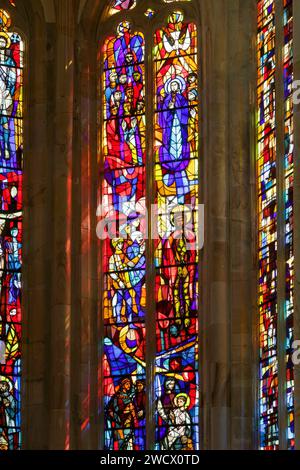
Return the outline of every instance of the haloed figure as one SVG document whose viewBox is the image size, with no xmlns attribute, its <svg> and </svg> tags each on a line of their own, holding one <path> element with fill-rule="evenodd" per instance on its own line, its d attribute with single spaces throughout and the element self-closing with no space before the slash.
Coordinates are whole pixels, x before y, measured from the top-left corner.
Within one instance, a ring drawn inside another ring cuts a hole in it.
<svg viewBox="0 0 300 470">
<path fill-rule="evenodd" d="M 187 410 L 190 403 L 190 399 L 186 393 L 180 393 L 175 396 L 173 405 L 174 406 L 169 416 L 169 422 L 172 423 L 168 426 L 166 435 L 162 443 L 162 450 L 193 450 L 193 447 L 191 437 L 191 416 Z"/>
<path fill-rule="evenodd" d="M 0 436 L 0 452 L 3 451 L 7 451 L 9 450 L 8 445 L 8 443 L 6 439 L 2 436 Z"/>
<path fill-rule="evenodd" d="M 0 138 L 1 158 L 7 160 L 16 159 L 16 150 L 14 134 L 14 126 L 10 117 L 14 111 L 13 107 L 14 103 L 14 95 L 16 91 L 17 79 L 16 64 L 11 55 L 6 55 L 5 52 L 10 47 L 12 39 L 5 33 L 2 33 L 0 40 L 0 52 L 1 56 L 0 77 Z M 15 35 L 13 39 L 16 43 L 20 41 L 19 35 Z"/>
<path fill-rule="evenodd" d="M 14 450 L 14 438 L 16 427 L 17 404 L 16 400 L 13 396 L 12 392 L 13 390 L 13 386 L 10 380 L 4 377 L 0 377 L 0 449 L 7 450 Z"/>
<path fill-rule="evenodd" d="M 185 81 L 182 77 L 178 76 L 175 78 L 167 80 L 164 88 L 166 96 L 159 104 L 159 124 L 163 133 L 162 137 L 163 143 L 159 152 L 160 161 L 163 169 L 167 172 L 164 177 L 164 183 L 168 188 L 176 183 L 177 203 L 184 203 L 184 197 L 190 190 L 186 171 L 190 161 L 190 148 L 188 140 L 188 132 L 189 114 L 188 101 L 184 95 L 186 87 Z"/>
</svg>

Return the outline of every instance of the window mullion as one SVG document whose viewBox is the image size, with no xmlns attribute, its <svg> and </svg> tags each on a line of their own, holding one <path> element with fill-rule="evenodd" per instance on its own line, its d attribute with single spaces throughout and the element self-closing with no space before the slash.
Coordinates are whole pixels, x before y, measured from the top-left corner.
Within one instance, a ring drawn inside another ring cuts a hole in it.
<svg viewBox="0 0 300 470">
<path fill-rule="evenodd" d="M 278 394 L 279 444 L 281 450 L 287 450 L 287 432 L 286 379 L 286 334 L 285 293 L 286 289 L 285 256 L 285 192 L 284 145 L 284 108 L 283 57 L 284 38 L 283 33 L 283 4 L 282 0 L 276 0 L 275 7 L 275 20 L 276 34 L 275 43 L 276 59 L 275 88 L 276 92 L 275 111 L 276 120 L 275 124 L 276 132 L 276 155 L 277 177 L 277 284 L 277 313 L 278 317 L 277 324 L 278 325 L 277 338 L 278 376 Z"/>
<path fill-rule="evenodd" d="M 145 64 L 146 116 L 146 197 L 147 219 L 148 234 L 146 248 L 146 395 L 147 399 L 146 406 L 146 449 L 150 450 L 154 449 L 155 443 L 155 404 L 154 381 L 155 376 L 156 336 L 155 311 L 156 311 L 155 296 L 154 242 L 152 234 L 155 230 L 155 221 L 152 216 L 152 212 L 151 208 L 154 203 L 154 147 L 153 143 L 154 139 L 154 107 L 153 88 L 154 80 L 152 51 L 153 43 L 153 35 L 150 27 L 145 34 Z"/>
</svg>

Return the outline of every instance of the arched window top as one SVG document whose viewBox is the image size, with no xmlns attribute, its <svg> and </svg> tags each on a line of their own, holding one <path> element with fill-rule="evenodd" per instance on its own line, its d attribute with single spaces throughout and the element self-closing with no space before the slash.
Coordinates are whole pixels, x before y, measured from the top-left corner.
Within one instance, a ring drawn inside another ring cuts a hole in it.
<svg viewBox="0 0 300 470">
<path fill-rule="evenodd" d="M 110 14 L 114 14 L 124 10 L 129 10 L 135 7 L 136 5 L 136 0 L 113 0 L 111 3 L 110 10 Z"/>
<path fill-rule="evenodd" d="M 10 63 L 9 65 L 13 67 L 22 68 L 23 66 L 24 45 L 20 34 L 15 31 L 11 31 L 11 27 L 12 23 L 11 17 L 7 11 L 3 9 L 0 9 L 0 49 L 5 51 L 4 60 L 0 59 L 0 63 L 3 65 L 7 65 L 6 63 L 9 59 L 10 56 Z"/>
<path fill-rule="evenodd" d="M 150 28 L 154 34 L 158 26 L 165 27 L 170 23 L 170 15 L 176 13 L 184 16 L 184 22 L 198 24 L 203 21 L 202 16 L 206 17 L 206 13 L 200 14 L 200 6 L 197 1 L 191 0 L 156 0 L 155 2 L 151 0 L 147 1 L 139 0 L 109 0 L 104 8 L 97 24 L 97 39 L 103 44 L 107 37 L 117 32 L 118 26 L 121 22 L 126 20 L 131 23 L 133 27 L 138 27 L 144 34 L 147 29 L 148 34 L 151 35 Z M 205 6 L 201 5 L 201 13 Z"/>
<path fill-rule="evenodd" d="M 133 9 L 137 4 L 140 4 L 140 0 L 111 0 L 110 4 L 109 15 L 113 15 L 119 12 Z M 148 8 L 145 12 L 145 15 L 150 18 L 152 18 L 153 17 L 155 12 L 152 8 Z M 186 1 L 190 2 L 192 0 L 163 0 L 164 4 L 165 3 L 186 2 Z"/>
<path fill-rule="evenodd" d="M 104 276 L 103 288 L 99 294 L 102 300 L 101 317 L 103 328 L 103 379 L 101 391 L 104 404 L 104 445 L 107 450 L 143 450 L 147 447 L 168 450 L 194 450 L 199 448 L 200 409 L 199 404 L 198 331 L 198 283 L 199 275 L 197 250 L 191 236 L 198 225 L 197 206 L 199 201 L 198 180 L 199 155 L 198 138 L 198 124 L 199 120 L 197 75 L 198 67 L 196 21 L 183 5 L 162 0 L 155 2 L 160 10 L 151 10 L 152 3 L 137 1 L 109 3 L 117 7 L 108 11 L 117 15 L 100 29 L 104 40 L 99 57 L 102 74 L 99 101 L 102 124 L 99 136 L 99 160 L 101 177 L 99 193 L 103 215 L 112 214 L 116 224 L 111 238 L 104 236 L 101 253 L 102 272 Z M 157 234 L 149 239 L 148 217 L 154 204 L 159 217 L 154 223 Z M 189 226 L 188 233 L 183 233 L 178 227 L 179 219 Z M 149 18 L 157 16 L 149 29 L 144 14 Z M 127 417 L 121 410 L 124 405 L 132 411 Z M 155 428 L 146 413 L 146 408 L 155 421 Z M 152 255 L 145 255 L 147 246 L 151 247 Z M 179 434 L 173 432 L 178 426 Z"/>
<path fill-rule="evenodd" d="M 184 15 L 179 11 L 175 11 L 170 14 L 167 20 L 167 25 L 162 29 L 156 31 L 155 38 L 154 58 L 157 60 L 164 60 L 168 58 L 173 58 L 178 55 L 188 55 L 196 52 L 196 45 L 197 33 L 195 25 L 192 23 L 184 21 Z"/>
</svg>

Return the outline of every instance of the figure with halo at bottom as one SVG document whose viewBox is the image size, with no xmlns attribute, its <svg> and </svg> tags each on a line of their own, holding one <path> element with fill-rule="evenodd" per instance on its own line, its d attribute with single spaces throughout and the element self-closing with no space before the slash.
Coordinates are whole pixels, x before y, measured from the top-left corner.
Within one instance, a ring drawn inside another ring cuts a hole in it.
<svg viewBox="0 0 300 470">
<path fill-rule="evenodd" d="M 167 433 L 162 442 L 162 450 L 193 450 L 193 447 L 191 437 L 191 417 L 188 410 L 190 404 L 190 400 L 189 396 L 185 393 L 180 393 L 175 396 L 173 405 L 175 405 L 169 416 L 170 424 L 167 430 Z"/>
<path fill-rule="evenodd" d="M 5 448 L 5 443 L 8 450 L 14 450 L 14 435 L 16 431 L 16 422 L 15 422 L 17 411 L 17 404 L 16 400 L 13 395 L 13 385 L 11 380 L 4 376 L 0 376 L 0 431 L 1 447 Z"/>
</svg>

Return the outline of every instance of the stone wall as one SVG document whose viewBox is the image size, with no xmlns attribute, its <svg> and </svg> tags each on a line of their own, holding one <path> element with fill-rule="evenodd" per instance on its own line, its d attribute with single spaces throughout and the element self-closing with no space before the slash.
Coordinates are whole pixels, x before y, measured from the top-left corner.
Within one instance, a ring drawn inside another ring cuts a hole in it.
<svg viewBox="0 0 300 470">
<path fill-rule="evenodd" d="M 109 32 L 109 26 L 103 14 L 105 5 L 103 0 L 52 0 L 19 0 L 17 8 L 8 7 L 8 1 L 0 0 L 0 7 L 10 8 L 12 16 L 27 38 L 27 64 L 25 136 L 25 175 L 23 377 L 23 436 L 25 449 L 96 449 L 100 447 L 103 417 L 98 408 L 99 338 L 101 334 L 101 324 L 98 312 L 98 289 L 101 277 L 96 229 L 97 185 L 97 52 L 99 40 Z M 201 396 L 201 446 L 205 449 L 249 449 L 257 447 L 256 404 L 256 370 L 257 350 L 256 338 L 255 189 L 255 121 L 256 58 L 255 54 L 256 0 L 197 0 L 195 5 L 201 41 L 200 53 L 202 73 L 200 177 L 206 218 L 205 247 L 201 254 L 200 344 Z M 299 268 L 297 274 L 296 301 L 299 305 Z M 300 77 L 298 48 L 296 52 L 296 72 Z M 300 7 L 296 15 L 296 27 L 299 23 Z M 296 390 L 300 396 L 298 371 Z M 133 12 L 131 18 L 139 23 Z M 299 138 L 295 143 L 299 152 Z M 297 417 L 300 412 L 297 399 Z M 296 114 L 299 123 L 299 110 Z"/>
</svg>

